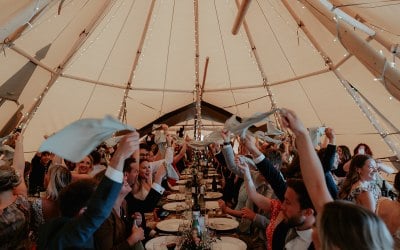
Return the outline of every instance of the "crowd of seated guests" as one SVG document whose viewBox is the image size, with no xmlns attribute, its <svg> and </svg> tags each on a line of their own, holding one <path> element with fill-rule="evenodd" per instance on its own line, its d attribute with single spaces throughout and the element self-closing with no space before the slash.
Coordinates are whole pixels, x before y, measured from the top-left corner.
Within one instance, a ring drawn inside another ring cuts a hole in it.
<svg viewBox="0 0 400 250">
<path fill-rule="evenodd" d="M 400 198 L 391 199 L 381 195 L 382 180 L 379 176 L 379 169 L 388 173 L 395 172 L 373 158 L 371 149 L 365 144 L 358 144 L 352 157 L 349 148 L 343 145 L 337 146 L 333 129 L 327 128 L 325 132 L 327 141 L 316 151 L 305 128 L 294 112 L 282 108 L 281 113 L 283 126 L 290 131 L 290 136 L 283 137 L 280 145 L 261 141 L 249 134 L 239 139 L 239 153 L 234 153 L 230 131 L 222 130 L 223 145 L 213 144 L 205 152 L 222 177 L 221 186 L 223 197 L 218 202 L 223 212 L 236 217 L 239 222 L 238 237 L 245 241 L 249 249 L 400 249 Z M 23 157 L 22 136 L 16 136 L 14 158 L 11 167 L 4 163 L 0 167 L 0 249 L 53 249 L 76 248 L 99 249 L 143 249 L 143 243 L 152 237 L 143 214 L 154 210 L 165 193 L 169 193 L 175 182 L 167 172 L 176 171 L 178 178 L 195 154 L 189 145 L 189 137 L 178 139 L 167 132 L 169 127 L 163 124 L 155 135 L 149 134 L 144 141 L 139 141 L 139 133 L 133 132 L 123 137 L 116 147 L 101 146 L 77 163 L 68 162 L 48 152 L 38 153 L 32 158 L 27 189 L 24 178 L 25 161 Z M 400 174 L 396 173 L 392 194 L 398 194 L 400 187 Z"/>
</svg>

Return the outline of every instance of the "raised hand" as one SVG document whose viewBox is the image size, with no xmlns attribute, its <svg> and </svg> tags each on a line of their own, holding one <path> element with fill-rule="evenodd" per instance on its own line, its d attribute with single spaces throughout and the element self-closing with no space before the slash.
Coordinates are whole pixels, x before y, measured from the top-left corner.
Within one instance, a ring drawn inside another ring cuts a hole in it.
<svg viewBox="0 0 400 250">
<path fill-rule="evenodd" d="M 328 127 L 325 130 L 325 134 L 331 144 L 335 144 L 335 134 L 333 129 Z"/>
<path fill-rule="evenodd" d="M 112 167 L 122 172 L 124 160 L 132 155 L 134 151 L 138 150 L 139 148 L 139 133 L 135 132 L 131 132 L 123 137 L 120 142 L 118 147 L 113 157 L 110 162 L 110 167 Z"/>
<path fill-rule="evenodd" d="M 292 110 L 282 108 L 281 110 L 280 108 L 280 112 L 282 120 L 282 125 L 286 128 L 288 128 L 292 130 L 295 135 L 297 135 L 307 133 L 307 129 L 306 129 L 301 121 L 297 116 Z"/>
<path fill-rule="evenodd" d="M 226 212 L 227 207 L 225 201 L 220 199 L 219 201 L 218 199 L 218 204 L 221 209 L 225 214 Z"/>
<path fill-rule="evenodd" d="M 128 238 L 127 240 L 129 245 L 132 246 L 142 240 L 144 240 L 144 230 L 140 227 L 138 227 L 134 225 L 132 228 L 131 234 Z"/>
<path fill-rule="evenodd" d="M 225 143 L 226 142 L 230 142 L 230 133 L 231 135 L 230 131 L 223 129 L 221 131 L 221 135 Z"/>
</svg>

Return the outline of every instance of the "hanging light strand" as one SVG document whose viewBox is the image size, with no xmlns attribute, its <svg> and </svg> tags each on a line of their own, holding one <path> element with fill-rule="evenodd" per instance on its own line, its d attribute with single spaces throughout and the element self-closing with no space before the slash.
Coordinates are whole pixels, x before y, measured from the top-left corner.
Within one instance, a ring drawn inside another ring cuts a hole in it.
<svg viewBox="0 0 400 250">
<path fill-rule="evenodd" d="M 194 136 L 196 140 L 200 141 L 201 139 L 202 118 L 201 109 L 201 93 L 199 75 L 199 23 L 199 19 L 198 0 L 194 0 L 194 12 L 195 44 L 195 90 L 196 100 L 195 109 L 196 107 L 195 127 Z"/>
</svg>

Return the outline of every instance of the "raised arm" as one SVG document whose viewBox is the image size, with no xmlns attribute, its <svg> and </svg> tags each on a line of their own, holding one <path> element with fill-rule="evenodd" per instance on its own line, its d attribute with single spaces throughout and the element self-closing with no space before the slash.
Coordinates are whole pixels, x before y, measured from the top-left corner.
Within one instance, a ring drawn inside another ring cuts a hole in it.
<svg viewBox="0 0 400 250">
<path fill-rule="evenodd" d="M 179 162 L 185 155 L 187 148 L 187 144 L 190 140 L 191 139 L 187 136 L 186 136 L 183 143 L 181 148 L 178 154 L 173 157 L 173 163 L 175 164 Z"/>
<path fill-rule="evenodd" d="M 244 177 L 244 182 L 245 184 L 248 197 L 249 197 L 257 207 L 262 209 L 266 212 L 268 213 L 270 211 L 271 207 L 271 199 L 268 198 L 257 192 L 253 181 L 251 175 L 249 168 L 246 162 L 242 161 L 241 162 L 238 158 L 237 164 L 243 173 Z"/>
<path fill-rule="evenodd" d="M 118 148 L 113 156 L 107 169 L 104 177 L 99 184 L 87 204 L 87 208 L 83 213 L 83 215 L 76 216 L 67 221 L 57 233 L 51 237 L 47 243 L 46 238 L 41 242 L 39 237 L 38 249 L 57 249 L 66 248 L 74 246 L 83 246 L 93 234 L 101 225 L 110 213 L 121 189 L 123 180 L 123 167 L 125 159 L 131 156 L 134 151 L 138 149 L 139 145 L 139 135 L 136 131 L 123 137 L 120 142 Z M 50 236 L 52 232 L 44 232 L 44 235 Z"/>
<path fill-rule="evenodd" d="M 234 152 L 230 143 L 230 132 L 224 130 L 220 132 L 224 140 L 224 145 L 222 149 L 222 151 L 226 164 L 226 165 L 230 171 L 242 178 L 243 178 L 243 175 L 239 168 L 236 164 L 235 161 L 235 157 Z"/>
<path fill-rule="evenodd" d="M 292 130 L 296 137 L 296 144 L 299 155 L 301 170 L 305 185 L 313 203 L 318 213 L 322 212 L 324 205 L 333 200 L 327 188 L 321 163 L 313 147 L 313 145 L 306 129 L 300 120 L 294 112 L 283 108 L 281 111 L 282 122 L 284 126 Z"/>
<path fill-rule="evenodd" d="M 15 134 L 16 138 L 15 143 L 15 148 L 13 162 L 13 166 L 15 170 L 19 173 L 21 180 L 20 184 L 16 187 L 14 189 L 14 194 L 19 195 L 27 196 L 27 189 L 24 178 L 24 172 L 25 164 L 23 148 L 23 136 L 20 134 Z"/>
<path fill-rule="evenodd" d="M 249 151 L 253 156 L 255 162 L 259 171 L 265 178 L 271 186 L 279 200 L 282 201 L 284 200 L 284 195 L 286 191 L 286 183 L 281 174 L 271 163 L 258 149 L 255 144 L 255 138 L 250 135 L 246 135 L 245 144 Z"/>
</svg>

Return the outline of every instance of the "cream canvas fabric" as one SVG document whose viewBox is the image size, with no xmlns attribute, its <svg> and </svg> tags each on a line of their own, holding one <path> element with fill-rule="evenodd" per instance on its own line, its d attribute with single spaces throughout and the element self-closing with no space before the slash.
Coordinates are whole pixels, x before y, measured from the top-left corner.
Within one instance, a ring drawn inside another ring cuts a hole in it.
<svg viewBox="0 0 400 250">
<path fill-rule="evenodd" d="M 376 157 L 387 157 L 395 154 L 384 140 L 393 139 L 392 147 L 399 147 L 400 103 L 392 93 L 396 91 L 395 87 L 381 80 L 386 77 L 395 77 L 400 68 L 398 55 L 400 40 L 400 6 L 391 1 L 328 0 L 339 10 L 359 19 L 377 34 L 371 37 L 361 29 L 323 12 L 312 12 L 320 1 L 296 1 L 280 0 L 252 1 L 245 15 L 245 24 L 241 25 L 237 36 L 230 33 L 238 11 L 237 1 L 216 0 L 180 1 L 142 0 L 71 0 L 65 1 L 58 16 L 59 1 L 41 0 L 0 0 L 0 41 L 9 36 L 12 42 L 0 47 L 0 86 L 12 86 L 12 79 L 25 79 L 21 93 L 15 93 L 7 87 L 10 97 L 17 98 L 17 102 L 7 99 L 7 93 L 1 93 L 0 128 L 4 128 L 20 107 L 24 118 L 24 148 L 29 155 L 36 152 L 43 140 L 43 135 L 54 133 L 74 121 L 85 118 L 101 119 L 107 114 L 120 118 L 121 110 L 126 106 L 126 122 L 132 127 L 140 129 L 166 115 L 194 102 L 196 84 L 204 85 L 201 100 L 241 118 L 248 117 L 257 112 L 266 112 L 277 106 L 294 109 L 308 127 L 333 127 L 337 135 L 336 143 L 348 145 L 351 149 L 360 142 L 368 143 Z M 367 46 L 348 47 L 352 40 L 340 30 L 345 27 Z M 12 35 L 19 25 L 26 24 L 28 19 L 30 24 L 20 33 Z M 49 48 L 44 58 L 36 55 L 44 48 Z M 359 107 L 366 106 L 371 114 L 366 115 Z M 209 63 L 205 74 L 205 58 L 209 56 Z M 377 74 L 367 68 L 375 65 Z M 366 48 L 376 54 L 369 57 Z M 182 117 L 181 122 L 194 117 Z M 376 128 L 377 124 L 382 127 L 379 132 Z M 202 118 L 211 119 L 206 113 Z"/>
</svg>

